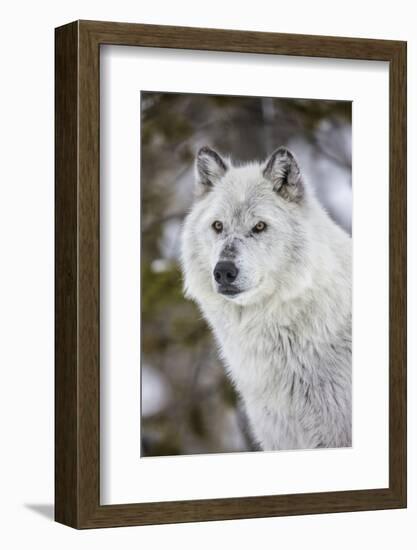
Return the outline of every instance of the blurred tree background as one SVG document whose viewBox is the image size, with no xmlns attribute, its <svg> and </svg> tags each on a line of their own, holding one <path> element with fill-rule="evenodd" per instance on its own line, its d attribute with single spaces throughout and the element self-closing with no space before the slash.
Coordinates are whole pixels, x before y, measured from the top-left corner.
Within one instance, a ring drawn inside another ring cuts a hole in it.
<svg viewBox="0 0 417 550">
<path fill-rule="evenodd" d="M 237 161 L 263 160 L 279 146 L 286 145 L 296 154 L 305 177 L 332 218 L 347 231 L 351 233 L 351 102 L 319 100 L 223 96 L 150 92 L 141 92 L 141 303 L 142 312 L 141 327 L 141 416 L 141 456 L 249 451 L 257 448 L 250 435 L 243 407 L 219 360 L 215 342 L 205 322 L 195 305 L 183 297 L 179 262 L 181 225 L 193 199 L 195 153 L 201 146 L 208 145 Z"/>
</svg>

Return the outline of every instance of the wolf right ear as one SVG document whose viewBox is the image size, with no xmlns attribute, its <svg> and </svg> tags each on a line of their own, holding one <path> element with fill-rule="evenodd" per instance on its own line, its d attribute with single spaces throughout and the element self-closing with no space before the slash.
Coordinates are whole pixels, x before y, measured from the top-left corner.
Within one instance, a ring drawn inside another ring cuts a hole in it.
<svg viewBox="0 0 417 550">
<path fill-rule="evenodd" d="M 281 147 L 273 152 L 267 161 L 263 171 L 264 177 L 273 183 L 273 189 L 285 199 L 291 201 L 300 201 L 304 194 L 304 184 L 302 178 L 300 169 L 294 156 L 286 147 Z"/>
<path fill-rule="evenodd" d="M 196 159 L 197 185 L 197 191 L 199 195 L 211 189 L 224 175 L 228 168 L 226 163 L 217 152 L 206 146 L 198 151 Z"/>
</svg>

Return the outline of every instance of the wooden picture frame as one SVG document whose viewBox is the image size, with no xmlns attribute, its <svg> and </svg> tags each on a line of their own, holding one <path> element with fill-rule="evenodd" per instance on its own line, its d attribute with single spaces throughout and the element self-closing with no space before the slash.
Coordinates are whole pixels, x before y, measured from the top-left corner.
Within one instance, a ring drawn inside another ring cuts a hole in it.
<svg viewBox="0 0 417 550">
<path fill-rule="evenodd" d="M 251 32 L 89 21 L 77 21 L 56 29 L 56 266 L 55 469 L 55 521 L 77 528 L 91 528 L 275 516 L 402 508 L 406 507 L 406 42 Z M 99 64 L 100 46 L 106 44 L 298 56 L 389 61 L 390 107 L 389 152 L 390 158 L 389 229 L 389 487 L 380 489 L 216 499 L 115 505 L 101 505 L 99 495 L 100 479 L 99 456 L 100 433 L 99 276 Z"/>
</svg>

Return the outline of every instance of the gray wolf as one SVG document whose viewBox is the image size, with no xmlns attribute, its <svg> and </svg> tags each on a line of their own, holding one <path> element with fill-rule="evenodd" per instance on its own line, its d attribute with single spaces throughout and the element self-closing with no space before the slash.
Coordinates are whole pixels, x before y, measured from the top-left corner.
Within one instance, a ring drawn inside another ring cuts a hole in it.
<svg viewBox="0 0 417 550">
<path fill-rule="evenodd" d="M 182 265 L 185 294 L 196 302 L 215 335 L 226 370 L 243 401 L 253 435 L 262 450 L 304 449 L 351 446 L 351 239 L 327 214 L 304 179 L 295 156 L 286 148 L 280 147 L 264 162 L 237 164 L 204 146 L 196 156 L 196 199 L 185 220 L 182 235 Z"/>
</svg>

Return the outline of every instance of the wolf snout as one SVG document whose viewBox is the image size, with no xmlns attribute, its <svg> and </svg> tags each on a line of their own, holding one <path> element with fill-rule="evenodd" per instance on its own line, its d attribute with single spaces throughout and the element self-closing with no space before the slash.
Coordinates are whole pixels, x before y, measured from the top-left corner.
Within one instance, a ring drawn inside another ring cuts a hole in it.
<svg viewBox="0 0 417 550">
<path fill-rule="evenodd" d="M 218 285 L 225 286 L 229 285 L 235 281 L 237 277 L 238 273 L 238 269 L 233 262 L 229 261 L 219 261 L 215 266 L 213 274 L 216 281 Z"/>
</svg>

